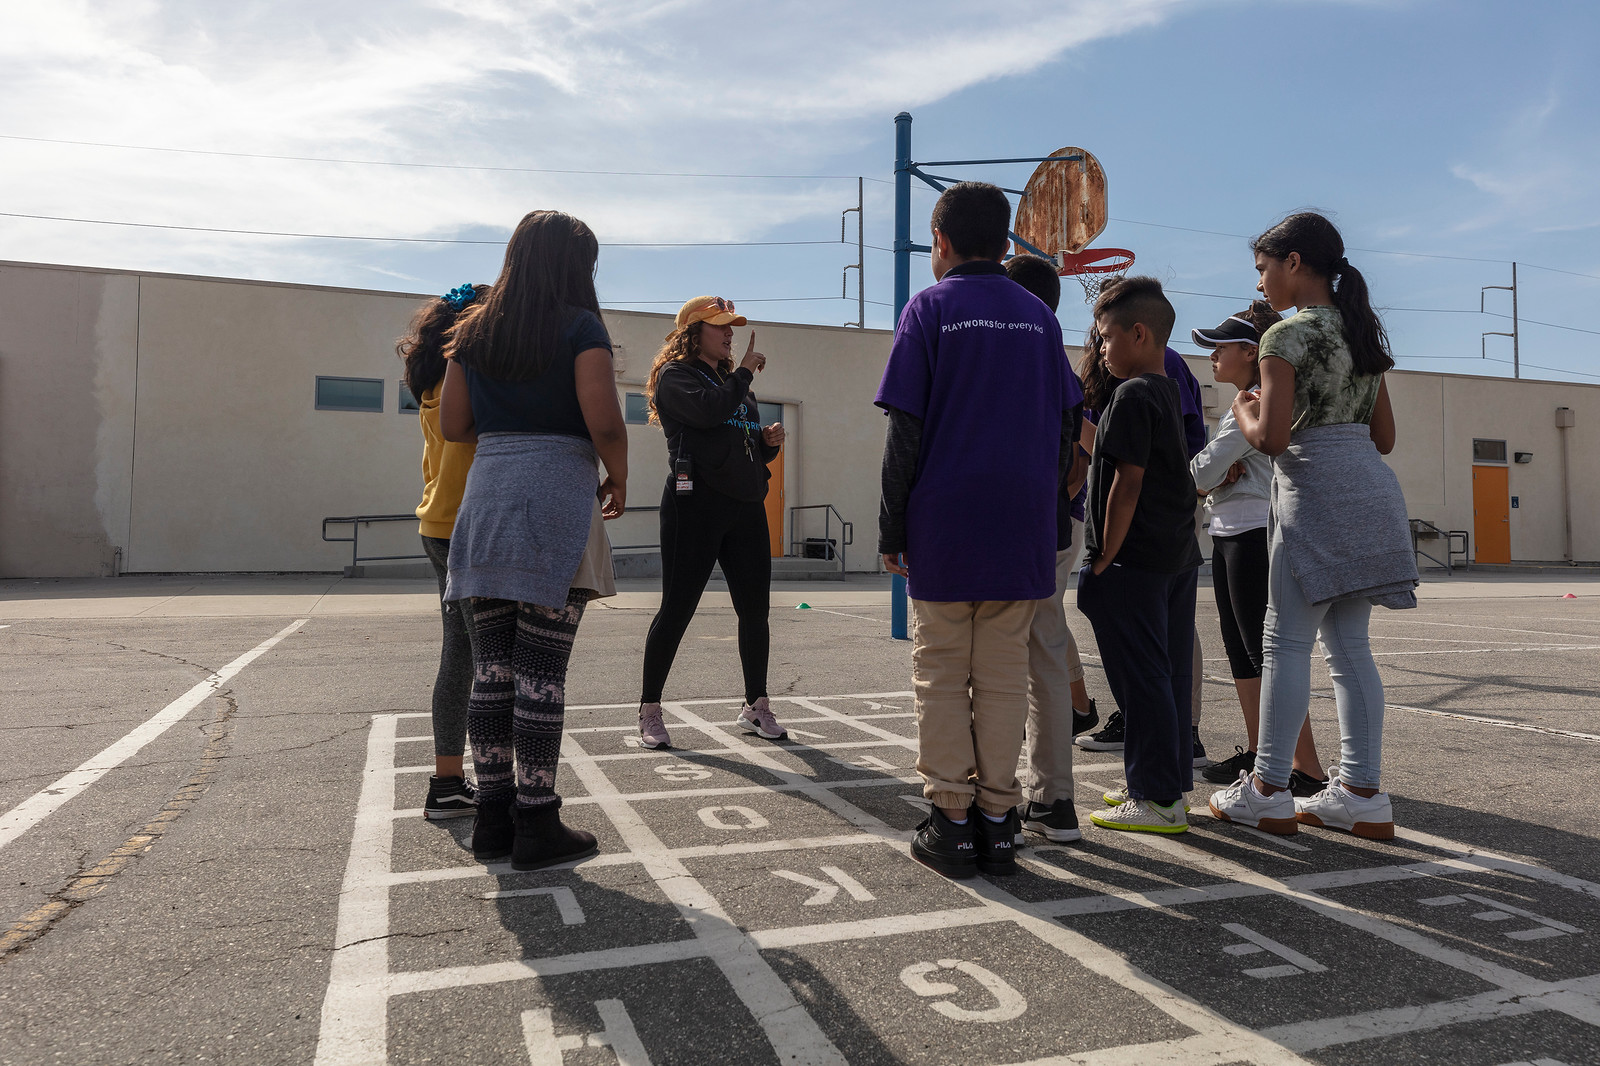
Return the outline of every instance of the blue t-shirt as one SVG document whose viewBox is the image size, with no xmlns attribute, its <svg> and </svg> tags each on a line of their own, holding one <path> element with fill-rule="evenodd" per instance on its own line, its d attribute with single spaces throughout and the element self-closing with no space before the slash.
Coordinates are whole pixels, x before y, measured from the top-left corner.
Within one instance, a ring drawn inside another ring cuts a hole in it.
<svg viewBox="0 0 1600 1066">
<path fill-rule="evenodd" d="M 1083 401 L 1063 348 L 1059 322 L 1041 301 L 1008 279 L 999 263 L 982 260 L 956 266 L 937 284 L 915 295 L 903 310 L 875 404 L 895 408 L 923 421 L 920 454 L 906 510 L 906 554 L 909 564 L 909 594 L 916 599 L 945 602 L 1043 599 L 1054 594 L 1058 463 L 1063 416 Z"/>
<path fill-rule="evenodd" d="M 545 372 L 534 380 L 504 381 L 464 366 L 476 432 L 554 433 L 589 439 L 590 435 L 577 398 L 575 383 L 575 359 L 583 351 L 599 348 L 610 351 L 612 347 L 603 324 L 591 311 L 569 307 L 570 317 L 564 332 L 564 345 Z"/>
<path fill-rule="evenodd" d="M 1167 376 L 1178 384 L 1183 422 L 1184 437 L 1190 460 L 1208 444 L 1206 425 L 1201 405 L 1201 386 L 1180 354 L 1168 346 L 1164 354 L 1164 368 Z M 1073 502 L 1071 511 L 1072 517 L 1085 522 L 1085 507 L 1088 491 L 1087 481 Z M 1084 416 L 1086 420 L 1098 424 L 1099 413 L 1085 409 Z"/>
</svg>

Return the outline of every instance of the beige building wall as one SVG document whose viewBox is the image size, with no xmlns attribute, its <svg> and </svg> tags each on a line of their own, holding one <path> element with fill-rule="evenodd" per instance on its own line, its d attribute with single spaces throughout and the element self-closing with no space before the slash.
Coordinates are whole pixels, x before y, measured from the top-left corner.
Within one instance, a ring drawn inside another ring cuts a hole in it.
<svg viewBox="0 0 1600 1066">
<path fill-rule="evenodd" d="M 420 496 L 420 437 L 415 414 L 398 412 L 399 372 L 393 346 L 424 296 L 407 294 L 0 262 L 0 577 L 101 575 L 116 572 L 336 571 L 349 562 L 349 546 L 321 542 L 321 520 L 327 516 L 410 512 Z M 1576 413 L 1570 439 L 1573 542 L 1577 560 L 1600 560 L 1600 387 L 1396 371 L 1390 377 L 1400 441 L 1389 461 L 1400 477 L 1412 516 L 1473 533 L 1472 439 L 1506 440 L 1508 452 L 1531 452 L 1532 462 L 1509 465 L 1512 555 L 1517 560 L 1560 560 L 1565 552 L 1560 443 L 1553 410 L 1565 405 Z M 887 331 L 753 323 L 769 365 L 754 386 L 760 400 L 783 404 L 789 440 L 785 453 L 785 506 L 831 503 L 855 527 L 849 569 L 876 570 L 878 469 L 886 422 L 871 402 L 889 352 Z M 608 311 L 603 316 L 617 346 L 618 396 L 641 391 L 652 358 L 672 323 L 669 315 Z M 636 508 L 658 504 L 667 473 L 666 446 L 659 427 L 632 425 L 629 500 Z M 383 379 L 382 413 L 315 410 L 317 375 Z M 415 526 L 405 521 L 363 533 L 364 554 L 416 552 Z M 655 514 L 637 512 L 611 525 L 614 544 L 654 544 L 659 537 Z M 1212 382 L 1207 359 L 1187 357 L 1206 392 L 1206 412 L 1213 428 L 1234 390 Z M 821 535 L 820 519 L 812 518 L 797 535 Z"/>
</svg>

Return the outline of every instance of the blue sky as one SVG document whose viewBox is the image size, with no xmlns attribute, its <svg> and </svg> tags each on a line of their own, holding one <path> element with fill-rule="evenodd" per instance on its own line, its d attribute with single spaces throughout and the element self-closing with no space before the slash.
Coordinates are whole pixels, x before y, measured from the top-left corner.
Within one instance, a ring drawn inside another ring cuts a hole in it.
<svg viewBox="0 0 1600 1066">
<path fill-rule="evenodd" d="M 1479 360 L 1481 331 L 1510 328 L 1504 319 L 1476 314 L 1479 286 L 1510 283 L 1510 259 L 1519 260 L 1524 375 L 1600 383 L 1600 64 L 1600 4 L 1551 0 L 1050 0 L 984 6 L 952 1 L 718 4 L 678 0 L 540 3 L 464 0 L 231 3 L 161 0 L 1 2 L 0 83 L 0 198 L 7 213 L 187 226 L 498 242 L 526 209 L 560 207 L 591 221 L 603 241 L 599 286 L 604 305 L 663 311 L 700 292 L 724 293 L 757 319 L 838 324 L 855 317 L 854 299 L 835 299 L 852 244 L 640 249 L 634 243 L 833 241 L 864 174 L 868 244 L 890 244 L 893 114 L 911 111 L 918 158 L 1036 155 L 1070 144 L 1093 150 L 1108 171 L 1112 222 L 1096 244 L 1126 246 L 1173 290 L 1181 327 L 1213 325 L 1242 305 L 1255 283 L 1245 238 L 1297 207 L 1331 212 L 1383 306 L 1401 367 L 1509 375 L 1509 364 Z M 0 216 L 0 258 L 431 292 L 498 273 L 495 244 L 401 244 L 91 225 Z M 839 176 L 788 178 L 687 178 L 380 166 L 144 151 L 21 140 L 28 137 L 242 153 L 529 169 Z M 890 326 L 891 255 L 867 251 L 868 326 Z M 1020 187 L 1031 166 L 976 168 L 970 174 Z M 1088 323 L 1070 288 L 1060 316 L 1071 337 Z M 933 195 L 917 194 L 912 229 L 921 240 Z M 1509 360 L 1510 341 L 1490 337 L 1490 356 Z M 925 259 L 915 260 L 913 286 L 931 283 Z M 1508 294 L 1490 293 L 1490 311 L 1510 311 Z"/>
</svg>

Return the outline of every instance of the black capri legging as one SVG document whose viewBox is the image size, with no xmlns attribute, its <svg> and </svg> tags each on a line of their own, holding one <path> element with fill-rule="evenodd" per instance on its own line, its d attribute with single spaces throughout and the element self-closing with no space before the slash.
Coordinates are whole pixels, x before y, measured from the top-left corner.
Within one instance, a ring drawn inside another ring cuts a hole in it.
<svg viewBox="0 0 1600 1066">
<path fill-rule="evenodd" d="M 645 641 L 641 703 L 659 703 L 681 640 L 694 615 L 714 565 L 720 563 L 738 620 L 738 644 L 747 704 L 766 695 L 770 640 L 769 623 L 771 555 L 765 504 L 761 501 L 741 501 L 703 486 L 690 496 L 678 497 L 673 479 L 668 480 L 661 504 L 662 602 Z"/>
<path fill-rule="evenodd" d="M 1268 604 L 1268 550 L 1267 529 L 1261 528 L 1230 536 L 1213 536 L 1212 576 L 1223 639 L 1232 674 L 1236 680 L 1262 677 L 1264 623 Z"/>
</svg>

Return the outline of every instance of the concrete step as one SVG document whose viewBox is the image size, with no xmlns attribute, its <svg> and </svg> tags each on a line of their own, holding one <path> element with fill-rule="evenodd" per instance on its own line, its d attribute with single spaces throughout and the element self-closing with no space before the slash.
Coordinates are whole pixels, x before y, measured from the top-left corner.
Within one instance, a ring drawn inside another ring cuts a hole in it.
<svg viewBox="0 0 1600 1066">
<path fill-rule="evenodd" d="M 774 581 L 792 581 L 845 580 L 838 560 L 830 560 L 793 557 L 783 557 L 772 559 L 772 577 Z"/>
</svg>

